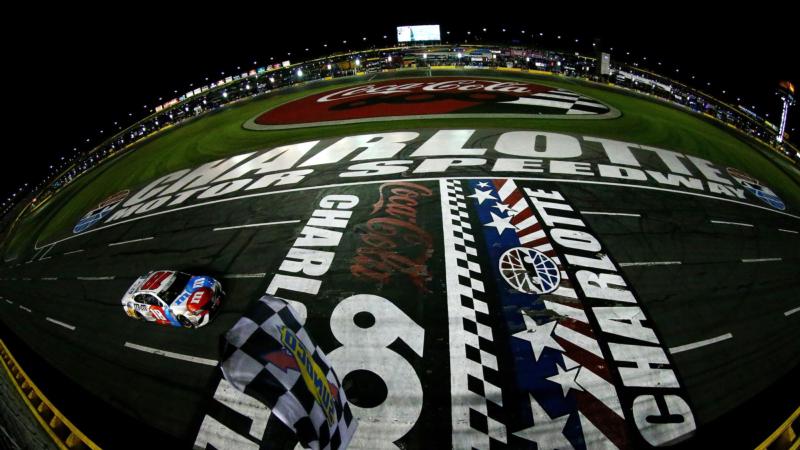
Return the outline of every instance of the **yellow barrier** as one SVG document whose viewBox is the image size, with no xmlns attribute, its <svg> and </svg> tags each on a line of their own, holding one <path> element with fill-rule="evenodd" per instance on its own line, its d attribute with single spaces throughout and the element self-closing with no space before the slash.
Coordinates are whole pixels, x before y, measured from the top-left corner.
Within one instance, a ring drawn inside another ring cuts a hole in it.
<svg viewBox="0 0 800 450">
<path fill-rule="evenodd" d="M 794 429 L 800 424 L 796 424 L 800 415 L 800 407 L 798 407 L 787 421 L 786 421 L 760 445 L 755 450 L 797 450 L 800 446 L 800 439 L 798 439 L 798 432 Z"/>
<path fill-rule="evenodd" d="M 0 360 L 17 390 L 37 420 L 59 448 L 63 450 L 74 449 L 86 449 L 99 450 L 99 447 L 76 428 L 41 392 L 20 367 L 2 340 L 0 340 Z"/>
</svg>

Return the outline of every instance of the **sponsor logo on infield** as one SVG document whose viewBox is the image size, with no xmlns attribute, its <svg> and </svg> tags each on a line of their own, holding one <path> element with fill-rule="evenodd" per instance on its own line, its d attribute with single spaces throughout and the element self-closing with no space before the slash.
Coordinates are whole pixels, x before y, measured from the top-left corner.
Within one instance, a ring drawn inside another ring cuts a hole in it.
<svg viewBox="0 0 800 450">
<path fill-rule="evenodd" d="M 130 190 L 123 190 L 107 198 L 101 202 L 94 208 L 83 216 L 78 222 L 73 229 L 73 233 L 76 234 L 80 233 L 90 228 L 102 220 L 121 202 L 129 195 Z"/>
<path fill-rule="evenodd" d="M 613 115 L 610 108 L 596 100 L 572 91 L 530 83 L 468 78 L 433 77 L 385 81 L 332 90 L 303 98 L 281 105 L 263 113 L 245 124 L 248 129 L 269 129 L 360 122 L 367 120 L 387 120 L 447 117 L 485 117 L 489 115 L 500 117 L 609 117 Z"/>
<path fill-rule="evenodd" d="M 769 188 L 761 184 L 760 181 L 735 168 L 728 167 L 726 170 L 729 175 L 741 185 L 763 202 L 776 209 L 781 210 L 785 210 L 786 207 L 784 202 Z"/>
<path fill-rule="evenodd" d="M 178 210 L 245 196 L 268 195 L 272 192 L 342 184 L 386 183 L 380 193 L 385 199 L 373 212 L 378 222 L 396 218 L 395 224 L 412 231 L 414 220 L 419 220 L 414 203 L 425 197 L 424 192 L 412 193 L 396 182 L 403 178 L 420 179 L 491 174 L 495 177 L 534 177 L 554 180 L 565 179 L 624 187 L 656 189 L 736 202 L 759 208 L 780 210 L 789 209 L 771 189 L 742 174 L 701 158 L 655 147 L 588 136 L 530 130 L 467 129 L 452 130 L 426 130 L 377 133 L 303 142 L 237 155 L 167 174 L 152 181 L 107 214 L 103 224 L 120 223 L 173 209 Z M 370 245 L 361 254 L 381 263 L 388 261 L 376 249 L 380 246 Z M 416 266 L 424 263 L 424 245 L 407 255 Z"/>
</svg>

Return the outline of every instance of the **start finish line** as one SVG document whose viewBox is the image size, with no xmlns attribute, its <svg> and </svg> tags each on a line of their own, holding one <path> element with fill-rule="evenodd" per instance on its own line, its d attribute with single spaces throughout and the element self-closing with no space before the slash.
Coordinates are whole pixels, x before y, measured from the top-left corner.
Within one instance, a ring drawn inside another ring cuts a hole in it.
<svg viewBox="0 0 800 450">
<path fill-rule="evenodd" d="M 674 444 L 690 437 L 696 428 L 695 418 L 669 352 L 662 343 L 657 328 L 611 254 L 564 194 L 544 183 L 519 179 L 478 178 L 469 180 L 395 181 L 353 189 L 326 188 L 308 208 L 284 257 L 265 269 L 270 277 L 267 293 L 287 300 L 298 313 L 304 327 L 326 354 L 345 388 L 358 389 L 347 396 L 358 427 L 348 448 L 371 449 L 422 448 L 611 448 L 648 448 Z M 213 400 L 204 416 L 194 444 L 201 448 L 255 448 L 281 434 L 268 424 L 271 411 L 219 378 Z M 249 420 L 232 420 L 225 408 L 237 410 Z"/>
</svg>

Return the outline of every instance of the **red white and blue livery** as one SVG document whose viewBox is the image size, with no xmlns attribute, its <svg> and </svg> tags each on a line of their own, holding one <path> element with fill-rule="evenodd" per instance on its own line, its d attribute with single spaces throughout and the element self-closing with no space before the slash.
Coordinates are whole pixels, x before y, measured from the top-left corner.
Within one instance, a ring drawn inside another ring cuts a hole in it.
<svg viewBox="0 0 800 450">
<path fill-rule="evenodd" d="M 161 270 L 151 272 L 137 279 L 131 286 L 123 297 L 121 302 L 127 315 L 133 318 L 178 327 L 196 328 L 206 325 L 220 306 L 221 298 L 224 294 L 220 282 L 208 276 L 194 276 L 176 271 Z"/>
</svg>

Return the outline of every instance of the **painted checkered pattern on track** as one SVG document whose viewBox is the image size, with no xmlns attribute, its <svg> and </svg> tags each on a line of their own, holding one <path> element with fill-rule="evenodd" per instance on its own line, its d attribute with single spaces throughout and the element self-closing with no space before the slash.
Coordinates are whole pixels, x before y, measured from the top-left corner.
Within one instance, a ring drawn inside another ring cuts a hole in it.
<svg viewBox="0 0 800 450">
<path fill-rule="evenodd" d="M 507 431 L 502 409 L 502 394 L 493 331 L 490 321 L 489 308 L 472 228 L 470 222 L 465 197 L 459 180 L 441 180 L 440 184 L 447 276 L 448 306 L 450 337 L 450 349 L 453 437 L 453 448 L 482 449 L 494 448 L 507 442 Z"/>
</svg>

